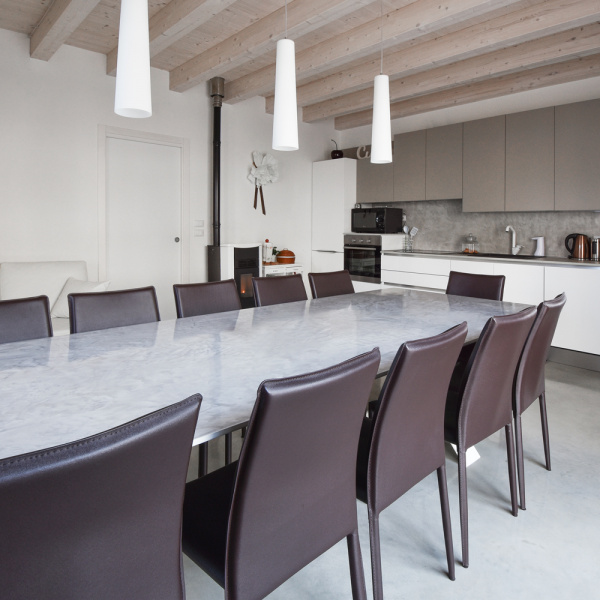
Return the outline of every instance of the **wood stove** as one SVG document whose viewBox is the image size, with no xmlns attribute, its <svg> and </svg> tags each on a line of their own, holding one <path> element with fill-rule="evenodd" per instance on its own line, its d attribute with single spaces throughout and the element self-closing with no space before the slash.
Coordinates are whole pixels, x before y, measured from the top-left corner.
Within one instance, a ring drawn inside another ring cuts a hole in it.
<svg viewBox="0 0 600 600">
<path fill-rule="evenodd" d="M 260 276 L 261 264 L 261 254 L 262 246 L 259 242 L 254 244 L 228 244 L 217 247 L 209 247 L 209 257 L 213 253 L 213 264 L 209 272 L 209 280 L 214 281 L 234 278 L 240 297 L 242 308 L 250 308 L 255 306 L 252 278 Z"/>
</svg>

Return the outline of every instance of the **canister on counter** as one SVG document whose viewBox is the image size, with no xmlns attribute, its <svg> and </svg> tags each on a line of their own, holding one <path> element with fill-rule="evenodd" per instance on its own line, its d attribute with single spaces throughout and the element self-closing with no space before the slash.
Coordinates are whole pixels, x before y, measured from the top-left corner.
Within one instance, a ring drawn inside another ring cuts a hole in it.
<svg viewBox="0 0 600 600">
<path fill-rule="evenodd" d="M 590 241 L 590 259 L 594 261 L 600 261 L 600 253 L 599 249 L 600 243 L 600 236 L 591 236 Z"/>
</svg>

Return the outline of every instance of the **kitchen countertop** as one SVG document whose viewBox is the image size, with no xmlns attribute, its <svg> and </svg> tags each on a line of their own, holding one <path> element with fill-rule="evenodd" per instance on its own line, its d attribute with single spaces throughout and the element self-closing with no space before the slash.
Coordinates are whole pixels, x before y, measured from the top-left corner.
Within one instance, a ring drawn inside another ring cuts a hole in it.
<svg viewBox="0 0 600 600">
<path fill-rule="evenodd" d="M 410 252 L 405 252 L 401 250 L 396 250 L 392 251 L 384 251 L 383 254 L 394 256 L 425 256 L 458 259 L 470 261 L 501 262 L 532 264 L 557 265 L 564 266 L 591 267 L 600 268 L 600 262 L 596 261 L 588 261 L 574 260 L 562 257 L 540 257 L 529 255 L 514 255 L 495 253 L 489 253 L 467 254 L 457 251 L 445 250 L 421 250 Z"/>
</svg>

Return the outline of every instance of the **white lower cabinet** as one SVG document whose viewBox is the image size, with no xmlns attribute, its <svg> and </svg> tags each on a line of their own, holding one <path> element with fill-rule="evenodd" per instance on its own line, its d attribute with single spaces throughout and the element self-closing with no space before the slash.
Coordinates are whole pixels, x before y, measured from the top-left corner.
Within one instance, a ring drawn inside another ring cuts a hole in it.
<svg viewBox="0 0 600 600">
<path fill-rule="evenodd" d="M 503 300 L 513 302 L 526 304 L 537 305 L 544 300 L 544 267 L 540 265 L 505 263 L 493 263 L 493 274 L 506 276 Z"/>
<path fill-rule="evenodd" d="M 476 274 L 494 274 L 494 264 L 490 262 L 486 262 L 471 258 L 466 258 L 464 259 L 456 259 L 450 260 L 451 270 L 461 272 Z"/>
<path fill-rule="evenodd" d="M 317 251 L 312 251 L 312 259 L 311 272 L 327 272 L 343 270 L 344 268 L 344 256 L 343 252 Z"/>
<path fill-rule="evenodd" d="M 447 285 L 450 268 L 450 261 L 439 258 L 428 258 L 420 256 L 396 256 L 383 254 L 382 259 L 382 273 L 381 278 L 383 283 L 426 289 L 433 291 L 445 291 Z"/>
<path fill-rule="evenodd" d="M 545 267 L 545 300 L 551 299 L 566 291 L 567 300 L 560 317 L 552 345 L 562 348 L 600 355 L 600 311 L 598 307 L 598 298 L 600 298 L 600 268 L 582 267 Z"/>
<path fill-rule="evenodd" d="M 567 302 L 561 314 L 552 345 L 559 348 L 600 355 L 600 267 L 570 265 L 560 266 L 546 266 L 542 263 L 489 262 L 484 260 L 413 256 L 383 255 L 382 260 L 382 282 L 434 291 L 445 291 L 450 270 L 471 273 L 505 275 L 506 279 L 503 300 L 536 306 L 541 302 L 555 297 L 564 291 L 567 296 Z"/>
</svg>

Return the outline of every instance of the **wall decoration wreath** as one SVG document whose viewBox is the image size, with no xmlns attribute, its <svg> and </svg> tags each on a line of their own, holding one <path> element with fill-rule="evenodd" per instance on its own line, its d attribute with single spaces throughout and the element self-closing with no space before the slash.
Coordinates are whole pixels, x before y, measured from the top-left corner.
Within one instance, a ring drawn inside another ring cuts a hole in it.
<svg viewBox="0 0 600 600">
<path fill-rule="evenodd" d="M 277 181 L 279 176 L 278 169 L 278 162 L 273 156 L 267 153 L 263 155 L 259 152 L 253 151 L 252 155 L 253 159 L 252 166 L 247 178 L 255 185 L 254 202 L 254 209 L 257 209 L 257 203 L 258 195 L 260 192 L 262 211 L 265 216 L 266 214 L 263 190 L 263 186 Z"/>
</svg>

